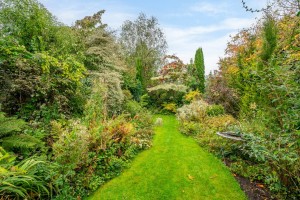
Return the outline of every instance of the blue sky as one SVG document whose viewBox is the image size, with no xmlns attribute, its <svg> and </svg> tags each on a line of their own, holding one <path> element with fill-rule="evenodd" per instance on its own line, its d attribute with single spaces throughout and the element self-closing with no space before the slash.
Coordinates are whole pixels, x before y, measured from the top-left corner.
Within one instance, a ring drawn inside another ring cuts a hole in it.
<svg viewBox="0 0 300 200">
<path fill-rule="evenodd" d="M 219 58 L 224 56 L 224 52 L 227 43 L 230 39 L 230 35 L 233 35 L 243 28 L 249 27 L 255 22 L 255 18 L 259 17 L 259 14 L 246 12 L 242 6 L 241 0 L 150 0 L 146 1 L 136 0 L 39 0 L 42 4 L 62 22 L 71 26 L 77 19 L 80 19 L 87 15 L 91 15 L 102 9 L 106 10 L 103 18 L 103 22 L 108 24 L 111 28 L 119 30 L 122 23 L 126 20 L 133 20 L 137 17 L 139 13 L 143 12 L 148 16 L 152 16 L 156 17 L 167 38 L 169 54 L 175 54 L 185 62 L 188 63 L 190 59 L 194 57 L 195 52 L 197 48 L 202 47 L 204 52 L 206 70 L 206 74 L 213 70 L 217 69 L 217 65 Z M 259 9 L 266 5 L 267 0 L 246 0 L 247 4 L 252 8 Z"/>
</svg>

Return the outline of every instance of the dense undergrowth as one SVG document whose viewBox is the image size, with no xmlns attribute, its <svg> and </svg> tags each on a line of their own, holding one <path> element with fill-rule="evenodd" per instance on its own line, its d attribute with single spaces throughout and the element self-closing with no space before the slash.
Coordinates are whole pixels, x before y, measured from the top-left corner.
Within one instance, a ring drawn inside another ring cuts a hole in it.
<svg viewBox="0 0 300 200">
<path fill-rule="evenodd" d="M 78 21 L 72 26 L 67 26 L 59 22 L 37 0 L 2 0 L 0 4 L 0 91 L 1 95 L 0 100 L 1 109 L 0 116 L 0 199 L 80 199 L 95 190 L 104 183 L 116 176 L 129 165 L 131 159 L 139 152 L 150 147 L 153 133 L 153 124 L 152 115 L 137 102 L 133 98 L 128 85 L 123 80 L 130 79 L 134 84 L 135 76 L 135 69 L 125 61 L 126 56 L 112 31 L 108 31 L 105 24 L 101 22 L 102 11 Z"/>
<path fill-rule="evenodd" d="M 230 160 L 232 171 L 253 180 L 266 184 L 275 197 L 281 199 L 298 199 L 300 194 L 300 163 L 299 154 L 300 150 L 299 135 L 300 126 L 299 121 L 300 106 L 299 101 L 300 96 L 299 77 L 299 17 L 292 12 L 283 16 L 268 12 L 252 29 L 242 30 L 227 44 L 226 57 L 220 60 L 220 69 L 208 77 L 206 91 L 203 99 L 197 97 L 189 104 L 178 109 L 178 117 L 181 122 L 182 132 L 195 137 L 201 145 L 222 158 Z M 228 132 L 228 130 L 242 137 L 243 141 L 231 141 L 216 135 L 216 132 Z"/>
</svg>

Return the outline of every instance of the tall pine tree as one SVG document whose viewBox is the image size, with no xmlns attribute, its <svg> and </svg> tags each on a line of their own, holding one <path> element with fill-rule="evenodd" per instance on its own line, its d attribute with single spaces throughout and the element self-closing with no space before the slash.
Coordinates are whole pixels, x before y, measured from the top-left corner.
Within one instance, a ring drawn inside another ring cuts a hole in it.
<svg viewBox="0 0 300 200">
<path fill-rule="evenodd" d="M 196 74 L 199 83 L 198 88 L 201 93 L 204 93 L 205 87 L 205 72 L 204 59 L 203 52 L 202 48 L 198 48 L 195 55 L 195 60 L 194 64 L 196 69 Z"/>
</svg>

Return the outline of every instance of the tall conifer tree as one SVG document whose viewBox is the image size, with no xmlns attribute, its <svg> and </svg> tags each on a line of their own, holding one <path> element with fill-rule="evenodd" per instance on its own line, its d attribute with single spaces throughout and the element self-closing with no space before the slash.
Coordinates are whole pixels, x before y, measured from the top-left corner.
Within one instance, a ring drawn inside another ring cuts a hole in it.
<svg viewBox="0 0 300 200">
<path fill-rule="evenodd" d="M 204 93 L 205 87 L 205 72 L 204 59 L 203 52 L 202 48 L 198 48 L 195 55 L 195 60 L 194 64 L 195 66 L 198 79 L 199 83 L 198 88 L 201 93 Z"/>
</svg>

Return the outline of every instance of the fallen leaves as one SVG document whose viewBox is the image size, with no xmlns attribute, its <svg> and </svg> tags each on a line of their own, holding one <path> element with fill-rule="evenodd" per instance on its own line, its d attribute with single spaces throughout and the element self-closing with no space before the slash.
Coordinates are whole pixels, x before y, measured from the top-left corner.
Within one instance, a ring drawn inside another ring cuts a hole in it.
<svg viewBox="0 0 300 200">
<path fill-rule="evenodd" d="M 191 181 L 192 180 L 195 178 L 189 174 L 188 173 L 188 177 Z"/>
</svg>

